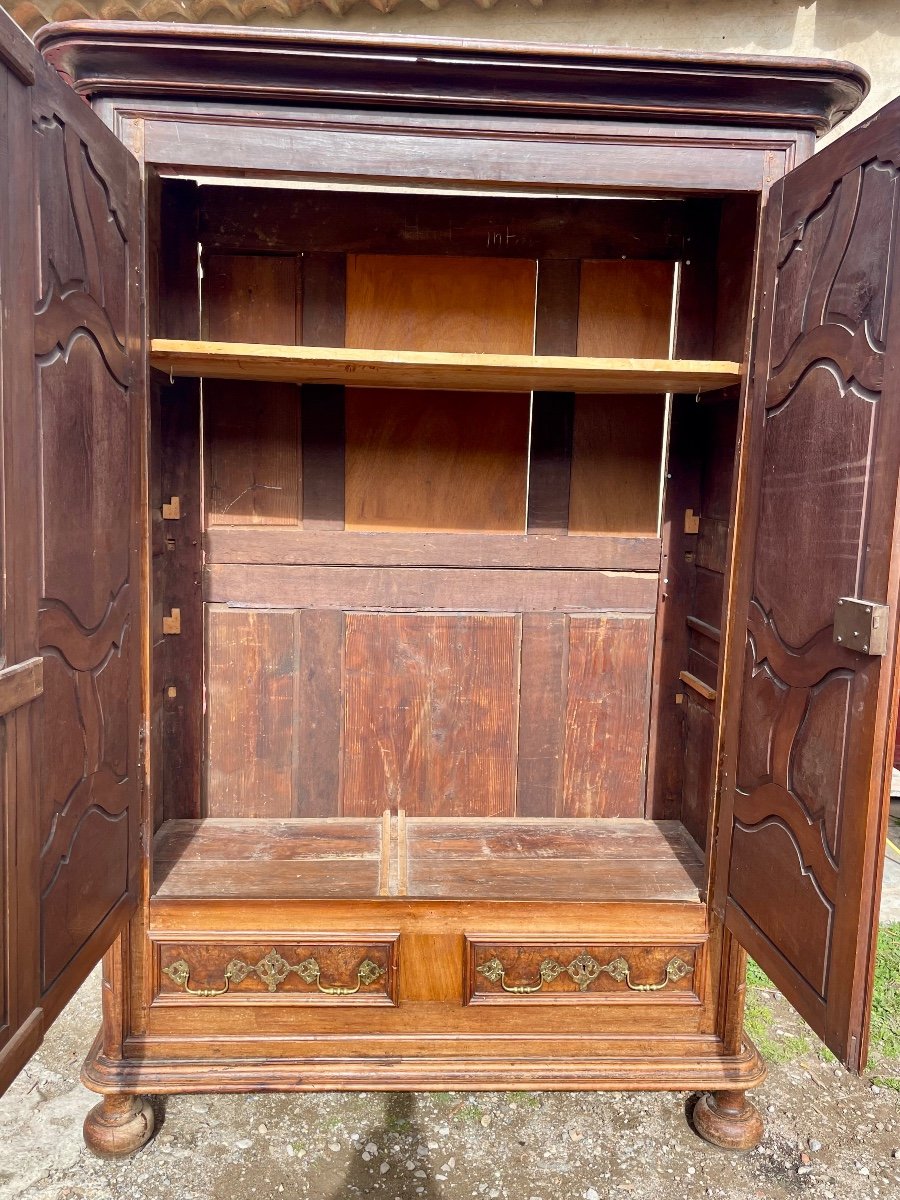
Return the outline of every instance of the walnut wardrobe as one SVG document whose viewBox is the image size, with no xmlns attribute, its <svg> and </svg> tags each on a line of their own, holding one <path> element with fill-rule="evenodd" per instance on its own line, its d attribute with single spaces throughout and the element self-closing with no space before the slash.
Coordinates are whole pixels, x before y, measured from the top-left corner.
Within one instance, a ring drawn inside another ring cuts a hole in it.
<svg viewBox="0 0 900 1200">
<path fill-rule="evenodd" d="M 103 1026 L 83 1076 L 104 1097 L 85 1123 L 87 1142 L 102 1153 L 131 1153 L 153 1132 L 148 1093 L 297 1089 L 698 1089 L 695 1125 L 709 1141 L 737 1149 L 756 1144 L 762 1122 L 745 1095 L 766 1069 L 741 1028 L 747 951 L 846 1065 L 864 1064 L 897 677 L 900 288 L 896 291 L 900 106 L 894 103 L 811 158 L 814 142 L 860 102 L 868 81 L 848 63 L 106 22 L 47 26 L 34 46 L 0 15 L 2 218 L 0 225 L 3 579 L 0 1081 L 9 1082 L 93 965 L 104 955 Z"/>
</svg>

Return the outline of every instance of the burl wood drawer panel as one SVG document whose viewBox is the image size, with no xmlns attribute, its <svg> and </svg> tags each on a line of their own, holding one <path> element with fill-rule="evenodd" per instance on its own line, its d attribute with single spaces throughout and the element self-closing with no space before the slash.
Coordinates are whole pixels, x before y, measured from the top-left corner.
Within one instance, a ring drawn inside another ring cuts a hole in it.
<svg viewBox="0 0 900 1200">
<path fill-rule="evenodd" d="M 677 944 L 668 945 L 600 944 L 592 942 L 553 942 L 515 941 L 465 936 L 464 1004 L 543 1003 L 547 1004 L 636 1003 L 700 1004 L 704 989 L 705 954 L 703 945 Z"/>
<path fill-rule="evenodd" d="M 321 1005 L 397 1005 L 397 934 L 371 937 L 328 939 L 310 936 L 301 940 L 238 941 L 185 939 L 157 944 L 154 1004 L 204 1003 L 293 1003 Z"/>
</svg>

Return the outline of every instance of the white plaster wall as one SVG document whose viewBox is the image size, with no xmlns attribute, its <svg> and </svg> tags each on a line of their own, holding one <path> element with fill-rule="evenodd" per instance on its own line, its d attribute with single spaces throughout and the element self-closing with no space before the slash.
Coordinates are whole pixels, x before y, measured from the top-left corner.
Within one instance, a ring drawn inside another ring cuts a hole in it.
<svg viewBox="0 0 900 1200">
<path fill-rule="evenodd" d="M 431 11 L 419 0 L 403 0 L 392 13 L 377 13 L 365 0 L 359 0 L 343 17 L 336 17 L 321 7 L 308 8 L 293 23 L 300 27 L 478 37 L 509 40 L 692 50 L 782 54 L 848 59 L 864 67 L 872 78 L 872 92 L 852 120 L 861 119 L 900 93 L 900 1 L 892 0 L 634 0 L 546 0 L 537 8 L 528 0 L 500 0 L 489 10 L 480 10 L 472 0 L 452 0 L 437 11 Z M 252 23 L 283 24 L 283 18 L 270 19 L 261 11 Z"/>
</svg>

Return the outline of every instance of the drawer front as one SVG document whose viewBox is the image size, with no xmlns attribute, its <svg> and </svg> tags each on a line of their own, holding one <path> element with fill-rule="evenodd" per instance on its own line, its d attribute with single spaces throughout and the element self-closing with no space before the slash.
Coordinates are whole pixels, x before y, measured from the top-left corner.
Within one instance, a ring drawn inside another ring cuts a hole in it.
<svg viewBox="0 0 900 1200">
<path fill-rule="evenodd" d="M 700 1004 L 704 991 L 702 975 L 706 964 L 703 944 L 653 945 L 518 941 L 465 936 L 464 1003 L 469 1004 L 551 1003 L 555 1004 L 630 1003 Z"/>
<path fill-rule="evenodd" d="M 293 1003 L 321 1005 L 396 1005 L 398 934 L 341 937 L 306 936 L 301 940 L 231 941 L 184 937 L 176 941 L 157 943 L 154 1004 L 183 1003 Z"/>
</svg>

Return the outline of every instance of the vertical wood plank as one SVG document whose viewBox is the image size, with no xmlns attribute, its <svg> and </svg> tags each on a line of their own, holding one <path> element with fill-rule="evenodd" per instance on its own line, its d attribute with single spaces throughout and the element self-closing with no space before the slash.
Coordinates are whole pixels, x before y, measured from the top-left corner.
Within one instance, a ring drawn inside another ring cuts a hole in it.
<svg viewBox="0 0 900 1200">
<path fill-rule="evenodd" d="M 343 529 L 345 502 L 345 432 L 344 391 L 342 387 L 323 385 L 307 385 L 302 388 L 302 513 L 304 529 Z"/>
<path fill-rule="evenodd" d="M 202 337 L 215 341 L 258 342 L 287 345 L 298 344 L 300 329 L 300 280 L 298 259 L 291 255 L 227 254 L 213 253 L 204 256 L 202 287 Z"/>
<path fill-rule="evenodd" d="M 530 452 L 527 527 L 528 532 L 564 533 L 568 531 L 569 524 L 575 396 L 571 394 L 535 392 L 533 396 Z"/>
<path fill-rule="evenodd" d="M 652 260 L 589 260 L 582 263 L 578 321 L 577 353 L 584 356 L 607 357 L 668 358 L 669 354 L 674 268 L 674 263 Z"/>
<path fill-rule="evenodd" d="M 295 614 L 297 623 L 297 642 L 299 649 L 296 683 L 297 688 L 295 741 L 296 750 L 293 816 L 335 816 L 340 814 L 340 783 L 342 716 L 341 694 L 344 617 L 343 612 L 304 610 Z"/>
<path fill-rule="evenodd" d="M 536 264 L 533 260 L 419 255 L 351 255 L 347 257 L 346 346 L 377 349 L 440 350 L 478 353 L 531 353 L 533 349 L 536 281 Z"/>
<path fill-rule="evenodd" d="M 422 529 L 451 531 L 524 532 L 525 520 L 529 406 L 528 395 L 346 389 L 346 526 L 355 529 Z"/>
<path fill-rule="evenodd" d="M 293 774 L 294 678 L 296 667 L 294 616 L 290 611 L 236 610 L 207 605 L 207 687 L 205 815 L 215 817 L 287 817 L 293 812 Z"/>
<path fill-rule="evenodd" d="M 183 379 L 151 391 L 150 454 L 150 510 L 152 590 L 151 630 L 152 680 L 151 768 L 154 773 L 154 827 L 169 819 L 200 817 L 201 788 L 203 633 L 201 579 L 202 493 L 200 471 L 200 381 Z M 156 309 L 154 324 L 160 336 L 195 338 L 200 336 L 198 186 L 188 181 L 170 180 L 160 183 L 158 222 L 150 226 L 154 249 L 149 258 L 158 275 L 151 296 Z M 162 634 L 162 616 L 175 608 L 181 610 L 181 635 L 174 638 Z M 163 520 L 161 507 L 175 496 L 179 498 L 179 520 Z"/>
<path fill-rule="evenodd" d="M 159 472 L 151 517 L 154 534 L 154 602 L 152 624 L 154 643 L 154 697 L 161 709 L 161 760 L 158 764 L 156 795 L 159 820 L 199 817 L 201 788 L 203 620 L 201 547 L 202 531 L 200 463 L 200 400 L 198 380 L 184 379 L 165 389 L 158 403 Z M 162 634 L 162 616 L 175 608 L 181 612 L 181 632 L 177 637 Z M 163 520 L 161 506 L 178 496 L 180 516 L 177 520 Z"/>
<path fill-rule="evenodd" d="M 562 791 L 559 815 L 578 817 L 641 817 L 644 807 L 650 667 L 654 620 L 644 616 L 610 614 L 594 617 L 571 617 L 569 625 L 569 661 Z"/>
<path fill-rule="evenodd" d="M 345 456 L 344 451 L 344 388 L 335 386 L 309 385 L 301 388 L 303 417 L 302 470 L 303 485 L 302 510 L 304 528 L 342 529 L 344 525 Z M 346 255 L 331 253 L 308 253 L 303 256 L 303 288 L 302 333 L 303 345 L 345 346 L 347 263 Z"/>
<path fill-rule="evenodd" d="M 533 395 L 530 452 L 527 530 L 531 532 L 564 532 L 568 529 L 574 411 L 574 395 L 538 392 Z M 539 354 L 572 355 L 577 353 L 580 262 L 576 260 L 543 260 L 539 262 L 534 353 Z"/>
<path fill-rule="evenodd" d="M 582 263 L 576 259 L 541 259 L 538 265 L 537 290 L 535 320 L 535 354 L 572 356 L 578 354 L 579 312 Z"/>
<path fill-rule="evenodd" d="M 520 618 L 451 614 L 350 613 L 346 616 L 344 662 L 343 814 L 374 817 L 386 808 L 405 809 L 409 815 L 480 816 L 512 815 L 515 810 L 515 768 L 519 686 Z"/>
<path fill-rule="evenodd" d="M 243 381 L 209 380 L 204 382 L 204 404 L 206 515 L 207 525 L 298 525 L 301 511 L 301 422 L 299 389 L 291 385 L 262 384 Z"/>
<path fill-rule="evenodd" d="M 561 795 L 567 684 L 568 676 L 569 619 L 566 614 L 525 613 L 522 618 L 521 678 L 516 811 L 519 817 L 555 816 Z"/>
<path fill-rule="evenodd" d="M 205 483 L 207 524 L 297 524 L 300 519 L 300 437 L 299 390 L 292 385 L 208 379 L 204 383 Z M 206 254 L 202 286 L 202 336 L 214 340 L 294 344 L 298 341 L 300 285 L 298 261 L 294 255 Z"/>
<path fill-rule="evenodd" d="M 658 528 L 665 408 L 664 396 L 578 395 L 575 404 L 569 519 L 570 533 L 619 533 L 655 535 Z"/>
<path fill-rule="evenodd" d="M 302 292 L 302 345 L 313 346 L 342 347 L 345 343 L 345 325 L 347 270 L 345 254 L 332 253 L 304 253 L 302 260 L 303 285 Z"/>
</svg>

